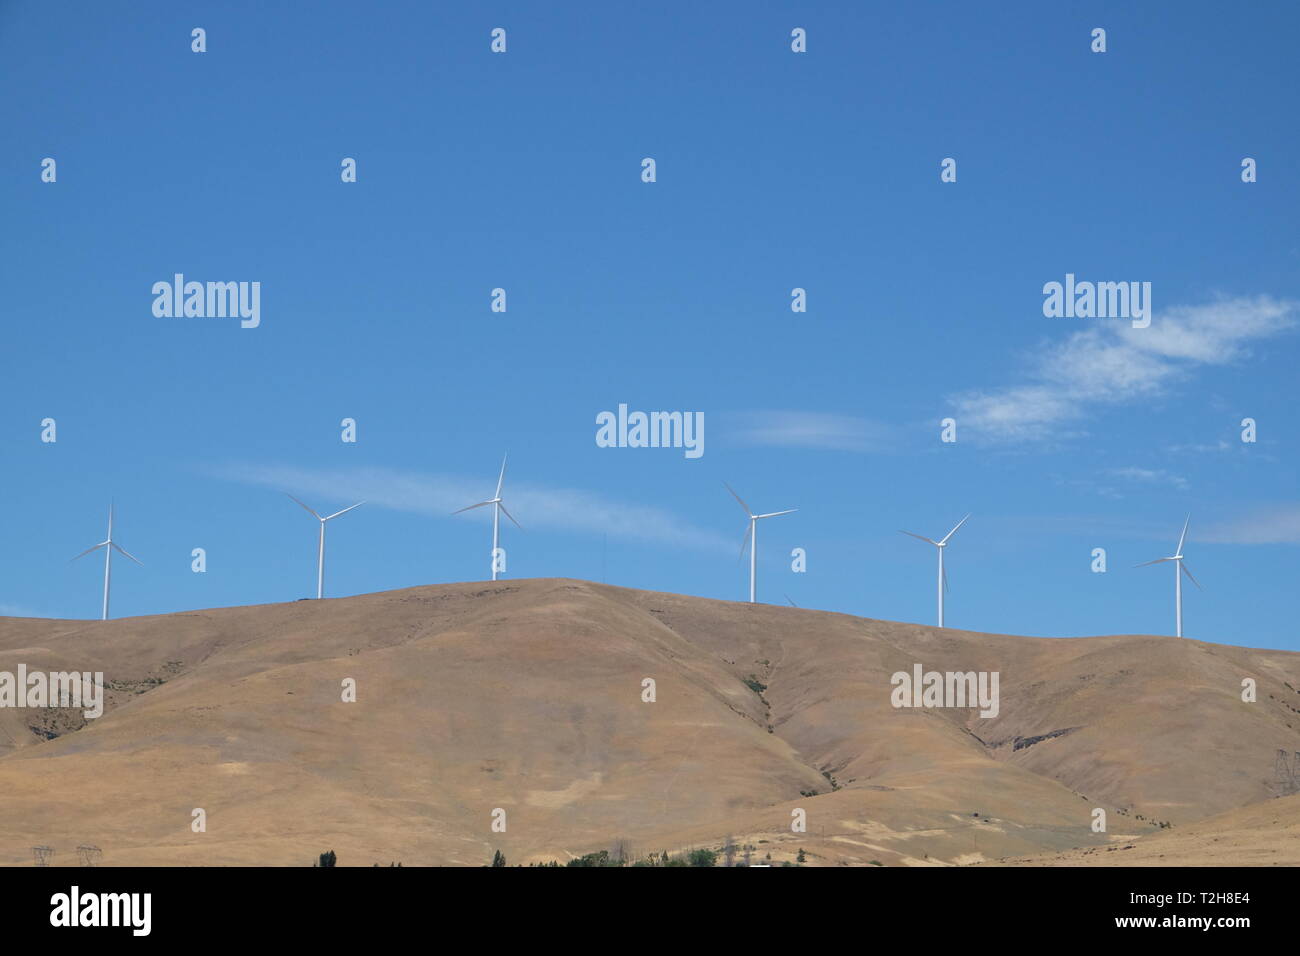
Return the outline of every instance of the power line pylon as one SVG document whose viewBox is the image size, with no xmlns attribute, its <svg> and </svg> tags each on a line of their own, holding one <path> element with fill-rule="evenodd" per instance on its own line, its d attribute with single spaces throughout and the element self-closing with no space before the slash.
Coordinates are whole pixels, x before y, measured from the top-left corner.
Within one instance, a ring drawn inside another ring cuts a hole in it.
<svg viewBox="0 0 1300 956">
<path fill-rule="evenodd" d="M 1296 752 L 1294 762 L 1286 750 L 1280 749 L 1276 751 L 1274 774 L 1276 787 L 1280 796 L 1287 796 L 1300 791 L 1300 783 L 1297 779 L 1297 771 L 1300 771 L 1300 752 Z"/>
<path fill-rule="evenodd" d="M 102 850 L 98 847 L 94 845 L 83 844 L 76 847 L 82 866 L 94 867 L 102 856 Z"/>
</svg>

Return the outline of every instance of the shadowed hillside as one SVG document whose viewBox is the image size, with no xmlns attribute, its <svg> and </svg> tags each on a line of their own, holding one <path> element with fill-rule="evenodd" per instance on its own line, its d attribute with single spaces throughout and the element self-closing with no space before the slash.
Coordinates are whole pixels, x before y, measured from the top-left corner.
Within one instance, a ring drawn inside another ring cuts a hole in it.
<svg viewBox="0 0 1300 956">
<path fill-rule="evenodd" d="M 102 846 L 104 865 L 303 864 L 334 848 L 342 865 L 486 864 L 500 848 L 511 864 L 571 857 L 623 843 L 636 854 L 737 841 L 781 862 L 805 848 L 809 864 L 946 864 L 1033 857 L 1155 834 L 1172 840 L 1187 823 L 1249 805 L 1272 806 L 1274 752 L 1300 749 L 1300 655 L 1157 637 L 1038 639 L 945 630 L 793 608 L 714 601 L 560 579 L 430 586 L 347 598 L 95 622 L 0 619 L 0 669 L 103 671 L 108 689 L 104 717 L 84 722 L 78 712 L 0 709 L 0 864 L 29 864 L 35 843 L 56 847 L 55 865 L 75 863 L 78 843 Z M 1000 672 L 1000 713 L 986 720 L 973 709 L 894 709 L 889 675 L 918 663 L 927 670 Z M 1109 834 L 1089 830 L 1094 807 L 1108 811 Z M 1258 703 L 1239 699 L 1245 677 L 1258 681 Z M 207 813 L 207 833 L 190 832 L 194 807 Z M 791 811 L 806 811 L 807 833 L 790 832 Z M 496 808 L 506 811 L 506 833 L 490 830 Z M 347 678 L 356 681 L 356 703 L 340 700 Z M 645 678 L 655 681 L 656 701 L 642 702 Z"/>
</svg>

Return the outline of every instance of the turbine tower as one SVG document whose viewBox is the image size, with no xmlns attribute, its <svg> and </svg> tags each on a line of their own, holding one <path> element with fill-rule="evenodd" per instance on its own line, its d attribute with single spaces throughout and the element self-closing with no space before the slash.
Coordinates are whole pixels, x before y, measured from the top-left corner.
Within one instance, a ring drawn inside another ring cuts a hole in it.
<svg viewBox="0 0 1300 956">
<path fill-rule="evenodd" d="M 1182 551 L 1185 540 L 1190 519 L 1190 513 L 1186 520 L 1174 555 L 1157 559 L 1137 565 L 1136 567 L 1146 566 L 1164 562 L 1175 562 L 1175 599 L 1176 637 L 1183 637 L 1182 618 L 1182 594 L 1181 575 L 1185 574 L 1200 590 L 1201 587 L 1184 563 Z"/>
<path fill-rule="evenodd" d="M 319 522 L 318 555 L 318 586 L 317 599 L 323 599 L 323 566 L 325 531 L 326 522 L 342 515 L 366 502 L 362 501 L 332 514 L 323 517 L 301 501 L 286 492 L 286 495 L 315 517 Z"/>
<path fill-rule="evenodd" d="M 107 539 L 91 547 L 82 552 L 72 559 L 73 561 L 100 548 L 105 548 L 105 563 L 102 614 L 101 620 L 107 620 L 109 611 L 111 579 L 111 554 L 115 550 L 131 560 L 143 566 L 141 562 L 122 548 L 112 539 L 114 510 L 113 503 L 110 502 Z"/>
<path fill-rule="evenodd" d="M 490 499 L 459 509 L 451 514 L 457 514 L 477 508 L 489 505 L 493 505 L 493 529 L 491 563 L 491 580 L 496 581 L 498 576 L 499 532 L 499 517 L 502 512 L 522 531 L 522 528 L 505 507 L 502 495 L 502 490 L 507 457 L 503 455 L 503 460 L 494 497 Z"/>
<path fill-rule="evenodd" d="M 948 534 L 938 541 L 919 535 L 904 531 L 899 532 L 927 542 L 937 547 L 938 555 L 938 574 L 937 587 L 938 627 L 944 627 L 944 594 L 948 587 L 944 565 L 944 550 L 952 536 L 970 517 L 969 513 L 952 528 Z"/>
<path fill-rule="evenodd" d="M 736 493 L 729 485 L 724 482 L 724 486 L 737 501 L 745 512 L 749 519 L 749 523 L 742 541 L 741 555 L 742 559 L 747 546 L 750 550 L 751 559 L 750 566 L 750 582 L 749 603 L 756 603 L 756 524 L 757 520 L 793 513 L 799 509 L 793 509 L 763 514 L 754 514 L 747 504 Z"/>
</svg>

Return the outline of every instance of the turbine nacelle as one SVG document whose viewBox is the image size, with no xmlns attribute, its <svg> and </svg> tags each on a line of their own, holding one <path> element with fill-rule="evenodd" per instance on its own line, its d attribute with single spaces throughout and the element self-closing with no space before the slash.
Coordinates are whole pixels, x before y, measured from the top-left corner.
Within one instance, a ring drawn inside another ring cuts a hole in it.
<svg viewBox="0 0 1300 956">
<path fill-rule="evenodd" d="M 357 503 L 332 514 L 323 517 L 313 509 L 295 497 L 286 492 L 286 496 L 290 497 L 294 501 L 323 523 L 340 516 L 364 504 L 364 500 Z"/>
</svg>

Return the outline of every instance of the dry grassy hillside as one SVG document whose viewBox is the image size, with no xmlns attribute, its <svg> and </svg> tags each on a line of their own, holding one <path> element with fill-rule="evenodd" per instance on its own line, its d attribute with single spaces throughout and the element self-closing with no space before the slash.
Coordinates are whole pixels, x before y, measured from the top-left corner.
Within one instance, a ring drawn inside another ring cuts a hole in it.
<svg viewBox="0 0 1300 956">
<path fill-rule="evenodd" d="M 0 709 L 0 864 L 29 864 L 35 843 L 56 847 L 55 865 L 75 863 L 78 843 L 102 846 L 104 864 L 304 864 L 331 847 L 342 865 L 382 863 L 482 865 L 500 848 L 512 863 L 560 859 L 622 843 L 638 853 L 720 843 L 729 836 L 778 862 L 804 848 L 811 863 L 949 864 L 1048 854 L 1156 833 L 1171 839 L 1190 821 L 1269 799 L 1275 750 L 1300 748 L 1300 655 L 1153 637 L 1034 639 L 929 628 L 785 607 L 730 603 L 562 579 L 430 586 L 347 598 L 95 622 L 0 619 L 0 670 L 103 670 L 109 690 L 105 716 L 87 723 L 65 712 Z M 916 664 L 939 671 L 999 671 L 1000 714 L 985 720 L 969 709 L 894 709 L 889 675 Z M 1091 833 L 1092 808 L 1108 809 L 1110 834 Z M 1258 680 L 1259 702 L 1240 702 L 1243 677 Z M 207 813 L 207 833 L 190 832 L 194 807 Z M 807 812 L 807 833 L 789 831 L 795 808 Z M 340 700 L 346 678 L 356 680 L 356 703 Z M 643 679 L 656 681 L 656 702 L 642 702 Z M 496 808 L 506 811 L 506 833 L 490 830 Z"/>
<path fill-rule="evenodd" d="M 1094 847 L 1029 858 L 1011 858 L 980 865 L 1021 866 L 1199 866 L 1222 865 L 1225 861 L 1242 866 L 1300 866 L 1300 793 L 1228 811 L 1186 826 L 1131 841 L 1121 841 L 1104 848 Z"/>
</svg>

